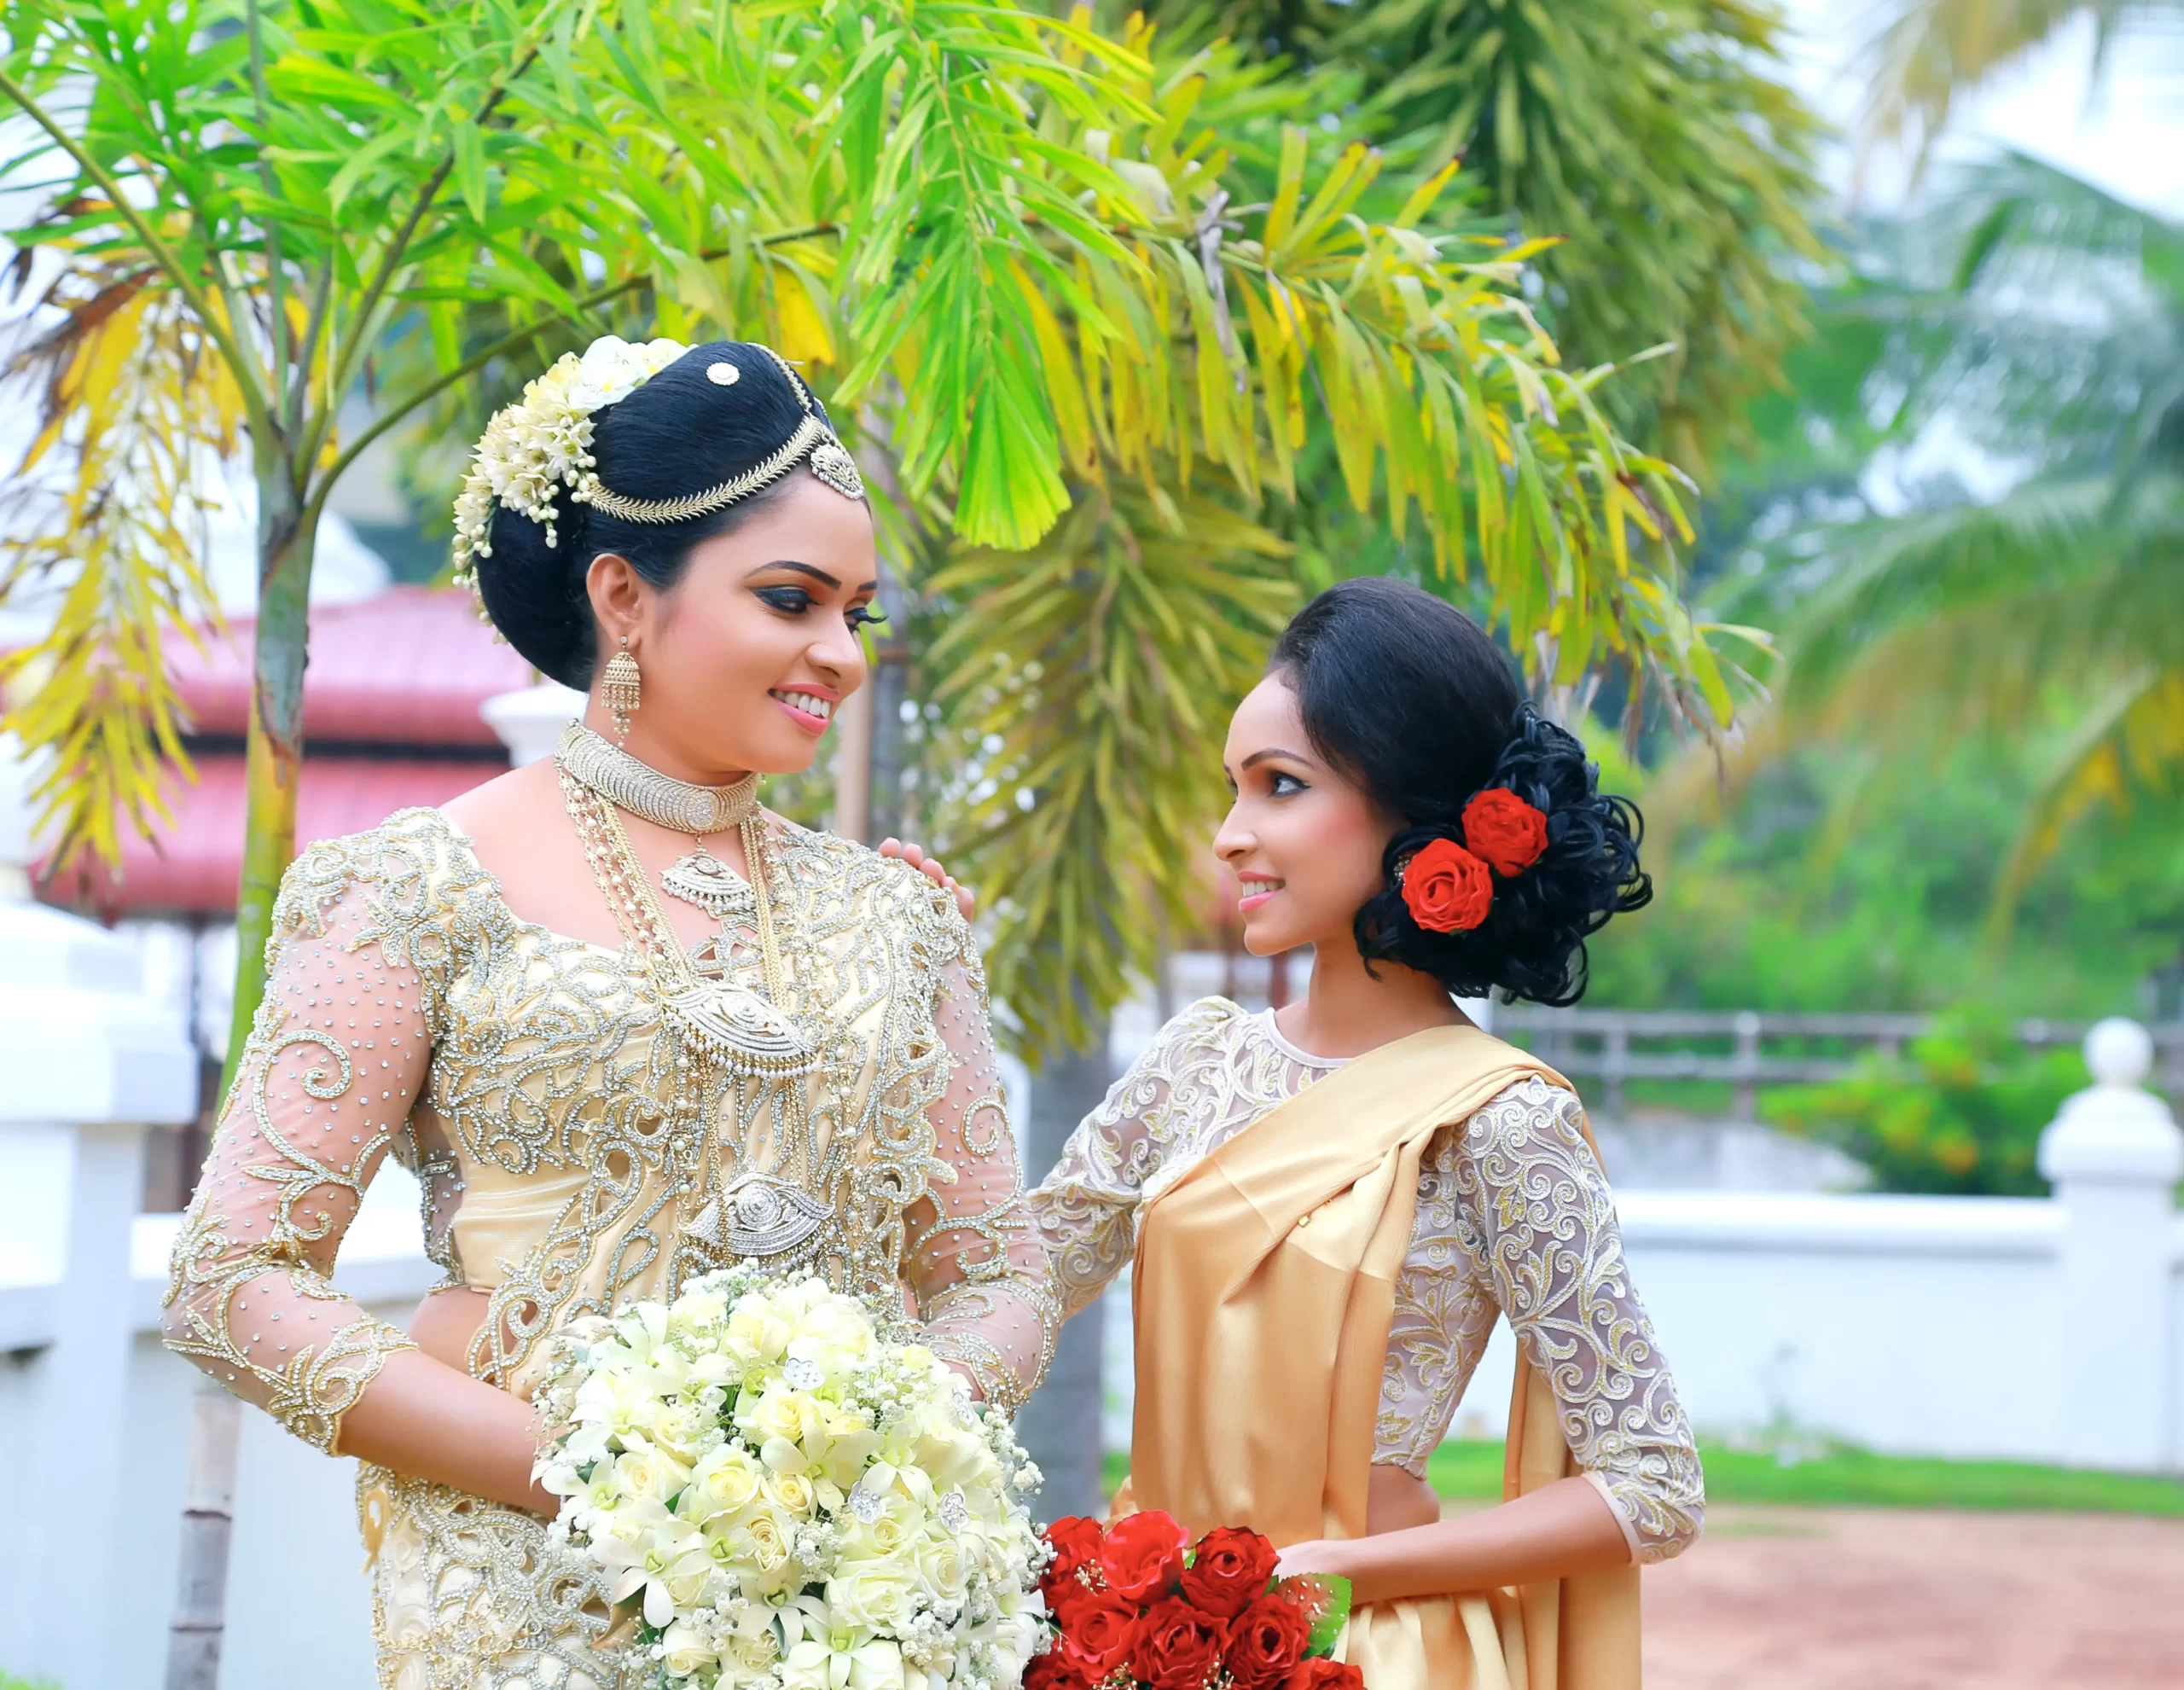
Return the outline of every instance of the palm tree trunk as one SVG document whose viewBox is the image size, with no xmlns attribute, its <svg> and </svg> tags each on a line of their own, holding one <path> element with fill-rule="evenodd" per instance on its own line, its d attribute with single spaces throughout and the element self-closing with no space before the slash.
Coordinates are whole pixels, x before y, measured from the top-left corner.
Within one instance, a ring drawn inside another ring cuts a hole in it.
<svg viewBox="0 0 2184 1690">
<path fill-rule="evenodd" d="M 289 479 L 261 462 L 258 474 L 260 566 L 253 699 L 246 754 L 247 829 L 237 903 L 237 959 L 229 1039 L 219 1095 L 224 1103 L 264 990 L 264 957 L 282 878 L 294 853 L 299 781 L 303 752 L 303 683 L 306 657 L 308 594 L 315 548 L 315 526 L 305 528 Z M 166 1690 L 216 1690 L 223 1640 L 233 1490 L 240 1426 L 239 1404 L 210 1379 L 200 1381 L 196 1399 Z"/>
<path fill-rule="evenodd" d="M 1018 1436 L 1046 1477 L 1039 1508 L 1049 1519 L 1072 1514 L 1097 1517 L 1105 1511 L 1106 1495 L 1101 1470 L 1101 1416 L 1103 1304 L 1096 1304 L 1064 1327 L 1048 1379 L 1024 1406 L 1018 1419 Z M 1109 1083 L 1108 1019 L 1103 1015 L 1095 1019 L 1092 1037 L 1083 1049 L 1054 1054 L 1031 1078 L 1025 1138 L 1027 1182 L 1036 1182 L 1052 1169 L 1079 1121 L 1101 1104 Z"/>
<path fill-rule="evenodd" d="M 190 1455 L 165 1690 L 217 1690 L 223 1636 L 232 1509 L 241 1403 L 215 1379 L 205 1374 L 198 1379 L 193 1395 Z"/>
<path fill-rule="evenodd" d="M 298 787 L 303 752 L 303 688 L 306 654 L 308 595 L 316 533 L 303 531 L 294 491 L 282 473 L 259 475 L 260 589 L 256 629 L 253 687 L 246 759 L 247 828 L 237 902 L 237 953 L 233 1014 L 222 1094 L 231 1083 L 264 988 L 264 955 L 281 880 L 294 854 Z"/>
</svg>

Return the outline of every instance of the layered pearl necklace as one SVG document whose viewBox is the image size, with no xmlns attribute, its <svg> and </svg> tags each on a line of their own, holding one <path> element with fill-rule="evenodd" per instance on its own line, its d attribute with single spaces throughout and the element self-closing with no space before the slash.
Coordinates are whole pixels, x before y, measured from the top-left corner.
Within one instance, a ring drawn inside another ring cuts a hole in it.
<svg viewBox="0 0 2184 1690">
<path fill-rule="evenodd" d="M 727 787 L 709 787 L 674 780 L 578 723 L 566 730 L 555 756 L 562 789 L 595 874 L 623 932 L 667 977 L 664 1002 L 682 1030 L 711 1054 L 740 1069 L 774 1076 L 809 1073 L 815 1066 L 813 1049 L 789 1016 L 787 981 L 775 929 L 755 774 Z M 711 944 L 714 966 L 702 973 L 678 942 L 621 822 L 621 810 L 693 838 L 694 847 L 662 874 L 659 885 L 670 895 L 706 910 L 723 929 Z M 746 921 L 755 933 L 765 987 L 764 997 L 723 978 L 740 926 Z M 740 878 L 707 849 L 706 835 L 732 828 L 740 833 L 751 878 Z"/>
</svg>

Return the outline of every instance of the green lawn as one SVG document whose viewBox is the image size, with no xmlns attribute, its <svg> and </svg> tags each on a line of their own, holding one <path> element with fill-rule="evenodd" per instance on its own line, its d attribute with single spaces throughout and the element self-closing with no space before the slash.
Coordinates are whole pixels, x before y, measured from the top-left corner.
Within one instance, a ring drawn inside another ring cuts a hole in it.
<svg viewBox="0 0 2184 1690">
<path fill-rule="evenodd" d="M 1732 1449 L 1702 1442 L 1708 1498 L 1713 1502 L 2111 1513 L 2184 1517 L 2184 1479 L 2077 1470 L 2016 1462 L 1889 1457 L 1843 1445 L 1786 1466 L 1770 1455 Z M 1449 1498 L 1494 1498 L 1500 1495 L 1503 1448 L 1498 1440 L 1444 1443 L 1432 1456 L 1428 1475 L 1438 1494 Z"/>
<path fill-rule="evenodd" d="M 1842 1445 L 1787 1466 L 1771 1456 L 1702 1443 L 1709 1501 L 1723 1503 L 2111 1513 L 2184 1518 L 2184 1479 L 2067 1469 L 2025 1463 L 1890 1457 Z M 1500 1495 L 1503 1446 L 1496 1439 L 1445 1443 L 1432 1456 L 1428 1477 L 1439 1495 L 1450 1499 L 1491 1500 Z M 1110 1454 L 1106 1474 L 1110 1491 L 1127 1475 L 1127 1457 Z"/>
</svg>

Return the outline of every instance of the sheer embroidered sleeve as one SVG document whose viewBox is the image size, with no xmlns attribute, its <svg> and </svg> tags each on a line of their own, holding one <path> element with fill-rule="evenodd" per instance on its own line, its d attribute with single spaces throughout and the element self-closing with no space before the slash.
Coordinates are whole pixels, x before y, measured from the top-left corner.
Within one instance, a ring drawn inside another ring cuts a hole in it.
<svg viewBox="0 0 2184 1690">
<path fill-rule="evenodd" d="M 927 1194 L 906 1213 L 908 1275 L 932 1350 L 969 1372 L 986 1400 L 1014 1410 L 1037 1388 L 1050 1361 L 1061 1318 L 1025 1202 L 1017 1147 L 992 1037 L 985 979 L 972 933 L 950 900 L 939 917 L 944 948 L 933 1010 L 935 1029 L 947 1052 L 950 1071 L 945 1090 L 928 1111 L 936 1156 Z"/>
<path fill-rule="evenodd" d="M 1158 1173 L 1168 1141 L 1170 1112 L 1182 1076 L 1197 1057 L 1229 1032 L 1241 1013 L 1223 1000 L 1208 998 L 1173 1018 L 1109 1091 L 1100 1107 L 1080 1122 L 1054 1169 L 1031 1194 L 1031 1205 L 1060 1289 L 1066 1319 L 1089 1305 L 1131 1258 L 1135 1251 L 1136 1216 L 1147 1182 Z"/>
<path fill-rule="evenodd" d="M 267 952 L 268 984 L 206 1165 L 173 1252 L 163 1323 L 166 1344 L 322 1451 L 337 1451 L 342 1416 L 408 1337 L 335 1292 L 330 1281 L 336 1252 L 369 1182 L 392 1147 L 427 1176 L 428 1204 L 440 1180 L 433 1153 L 412 1137 L 410 1111 L 425 1083 L 432 1045 L 433 949 L 417 929 L 431 926 L 418 858 L 389 833 L 384 829 L 311 846 L 284 876 Z"/>
<path fill-rule="evenodd" d="M 1582 1135 L 1582 1108 L 1574 1095 L 1534 1076 L 1508 1089 L 1452 1135 L 1449 1164 L 1461 1230 L 1470 1234 L 1501 1306 L 1531 1362 L 1542 1369 L 1560 1406 L 1565 1437 L 1575 1455 L 1617 1511 L 1637 1559 L 1650 1562 L 1672 1557 L 1698 1536 L 1704 1519 L 1703 1479 L 1692 1432 L 1644 1308 L 1630 1284 L 1612 1196 L 1601 1170 Z"/>
</svg>

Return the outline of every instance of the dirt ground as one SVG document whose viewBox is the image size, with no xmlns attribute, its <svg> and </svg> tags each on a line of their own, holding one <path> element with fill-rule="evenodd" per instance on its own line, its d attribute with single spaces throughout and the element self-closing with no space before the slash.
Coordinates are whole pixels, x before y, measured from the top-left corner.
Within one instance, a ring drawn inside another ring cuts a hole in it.
<svg viewBox="0 0 2184 1690">
<path fill-rule="evenodd" d="M 1645 1579 L 1645 1664 L 1647 1690 L 2178 1690 L 2184 1687 L 2184 1521 L 2103 1516 L 1721 1507 L 1712 1510 L 1706 1536 L 1681 1559 L 1648 1569 Z"/>
</svg>

